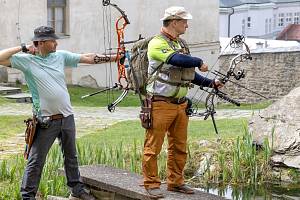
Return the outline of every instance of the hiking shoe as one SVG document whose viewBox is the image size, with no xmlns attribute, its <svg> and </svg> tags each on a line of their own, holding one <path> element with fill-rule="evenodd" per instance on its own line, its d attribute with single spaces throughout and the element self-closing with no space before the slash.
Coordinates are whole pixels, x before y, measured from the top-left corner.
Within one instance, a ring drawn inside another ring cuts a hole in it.
<svg viewBox="0 0 300 200">
<path fill-rule="evenodd" d="M 194 190 L 190 187 L 184 184 L 179 186 L 173 187 L 168 186 L 167 190 L 170 191 L 183 193 L 188 194 L 194 194 Z"/>
<path fill-rule="evenodd" d="M 96 200 L 96 198 L 90 194 L 89 194 L 86 192 L 80 194 L 79 195 L 71 194 L 69 199 L 72 200 Z"/>
<path fill-rule="evenodd" d="M 162 198 L 164 197 L 162 191 L 161 192 L 160 188 L 146 188 L 146 191 L 150 198 L 153 199 L 157 199 Z"/>
</svg>

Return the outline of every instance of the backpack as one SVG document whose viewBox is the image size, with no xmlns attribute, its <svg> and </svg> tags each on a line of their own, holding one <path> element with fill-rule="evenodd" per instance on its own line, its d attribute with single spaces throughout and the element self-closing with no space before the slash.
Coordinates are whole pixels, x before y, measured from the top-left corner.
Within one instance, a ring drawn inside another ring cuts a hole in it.
<svg viewBox="0 0 300 200">
<path fill-rule="evenodd" d="M 149 63 L 147 54 L 148 50 L 148 43 L 155 37 L 153 36 L 148 38 L 147 38 L 137 41 L 133 46 L 131 50 L 130 62 L 130 66 L 127 72 L 127 75 L 129 84 L 129 88 L 134 90 L 135 92 L 139 92 L 143 95 L 146 95 L 146 87 L 148 76 L 148 67 Z"/>
<path fill-rule="evenodd" d="M 162 67 L 164 63 L 163 63 L 156 68 L 152 73 L 153 74 L 148 75 L 148 67 L 149 63 L 147 54 L 148 50 L 148 43 L 156 36 L 152 36 L 152 37 L 147 38 L 137 41 L 133 46 L 131 50 L 131 55 L 129 61 L 130 66 L 127 71 L 127 76 L 129 85 L 128 87 L 136 92 L 142 94 L 140 95 L 145 95 L 147 94 L 146 87 L 150 80 L 152 82 L 157 78 L 151 76 Z M 188 47 L 186 43 L 183 39 L 179 39 L 180 45 L 184 48 L 189 52 L 189 51 Z M 171 47 L 173 46 L 169 39 L 165 38 Z"/>
</svg>

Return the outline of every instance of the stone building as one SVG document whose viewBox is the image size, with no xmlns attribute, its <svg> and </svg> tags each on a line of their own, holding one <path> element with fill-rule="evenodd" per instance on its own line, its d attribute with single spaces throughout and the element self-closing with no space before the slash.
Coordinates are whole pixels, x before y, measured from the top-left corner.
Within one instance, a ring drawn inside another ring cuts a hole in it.
<svg viewBox="0 0 300 200">
<path fill-rule="evenodd" d="M 62 39 L 58 41 L 58 49 L 63 49 L 78 53 L 95 52 L 103 53 L 110 45 L 114 52 L 117 45 L 117 37 L 114 28 L 114 24 L 117 18 L 121 14 L 113 7 L 103 7 L 102 1 L 98 0 L 33 0 L 29 1 L 23 0 L 0 0 L 0 49 L 20 45 L 21 42 L 29 43 L 33 33 L 33 29 L 38 26 L 47 24 L 53 26 Z M 113 0 L 110 2 L 116 4 L 125 11 L 131 23 L 125 29 L 125 41 L 137 39 L 140 33 L 144 38 L 159 33 L 161 23 L 160 19 L 163 15 L 165 9 L 170 6 L 184 6 L 193 16 L 193 20 L 190 21 L 188 30 L 184 37 L 190 45 L 193 55 L 202 57 L 208 64 L 212 64 L 218 57 L 219 50 L 218 13 L 219 4 L 218 0 L 204 1 L 192 0 L 188 1 L 172 0 L 165 1 L 157 0 L 147 1 L 133 0 L 129 1 L 121 0 Z M 69 84 L 77 84 L 87 77 L 90 77 L 89 80 L 94 80 L 98 86 L 107 86 L 111 75 L 112 79 L 110 82 L 115 82 L 117 77 L 116 68 L 116 64 L 112 62 L 112 65 L 98 65 L 90 66 L 82 65 L 75 69 L 67 69 L 66 77 Z M 5 72 L 1 68 L 0 73 L 4 73 L 8 72 L 7 81 L 9 82 L 24 81 L 22 74 L 17 70 L 5 68 Z M 131 45 L 126 45 L 129 50 Z M 105 73 L 112 71 L 110 74 Z"/>
<path fill-rule="evenodd" d="M 220 0 L 220 37 L 231 37 L 237 34 L 242 34 L 248 37 L 261 38 L 274 39 L 287 25 L 292 24 L 300 24 L 300 0 L 234 0 L 230 1 L 226 0 Z"/>
</svg>

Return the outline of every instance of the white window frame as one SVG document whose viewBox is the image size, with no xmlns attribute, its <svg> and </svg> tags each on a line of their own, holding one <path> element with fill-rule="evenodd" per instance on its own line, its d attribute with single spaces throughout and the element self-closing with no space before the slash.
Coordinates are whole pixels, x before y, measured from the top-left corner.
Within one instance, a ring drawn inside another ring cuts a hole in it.
<svg viewBox="0 0 300 200">
<path fill-rule="evenodd" d="M 250 29 L 251 27 L 251 17 L 247 17 L 247 28 Z"/>
<path fill-rule="evenodd" d="M 269 33 L 273 32 L 272 31 L 272 20 L 273 19 L 269 18 Z"/>
<path fill-rule="evenodd" d="M 270 18 L 265 18 L 265 34 L 271 33 L 272 29 L 272 19 Z"/>
<path fill-rule="evenodd" d="M 293 13 L 287 13 L 286 16 L 286 20 L 285 18 L 286 24 L 290 24 L 293 23 L 292 20 Z"/>
<path fill-rule="evenodd" d="M 242 35 L 246 35 L 245 34 L 246 20 L 244 19 L 242 19 Z"/>
<path fill-rule="evenodd" d="M 284 13 L 279 13 L 278 18 L 278 27 L 283 27 L 285 22 L 284 18 L 285 20 L 284 16 L 285 17 Z"/>
<path fill-rule="evenodd" d="M 67 0 L 47 0 L 47 25 L 53 27 L 58 35 L 67 35 L 67 18 L 66 20 L 67 12 Z M 58 20 L 58 16 L 60 15 L 60 17 Z"/>
<path fill-rule="evenodd" d="M 300 22 L 299 18 L 300 20 L 300 12 L 296 12 L 295 14 L 294 12 L 294 22 L 292 23 L 297 24 L 299 24 Z"/>
<path fill-rule="evenodd" d="M 276 21 L 277 15 L 275 13 L 273 16 L 273 28 L 275 31 L 276 27 Z"/>
</svg>

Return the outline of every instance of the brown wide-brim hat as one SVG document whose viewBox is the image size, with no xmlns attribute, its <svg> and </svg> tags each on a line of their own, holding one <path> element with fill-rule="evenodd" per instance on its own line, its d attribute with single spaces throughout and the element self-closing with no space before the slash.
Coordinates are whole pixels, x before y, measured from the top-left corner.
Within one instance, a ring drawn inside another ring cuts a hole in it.
<svg viewBox="0 0 300 200">
<path fill-rule="evenodd" d="M 41 26 L 37 28 L 34 31 L 34 38 L 33 36 L 32 41 L 40 41 L 55 40 L 60 38 L 55 34 L 55 30 L 51 27 L 43 26 Z"/>
</svg>

